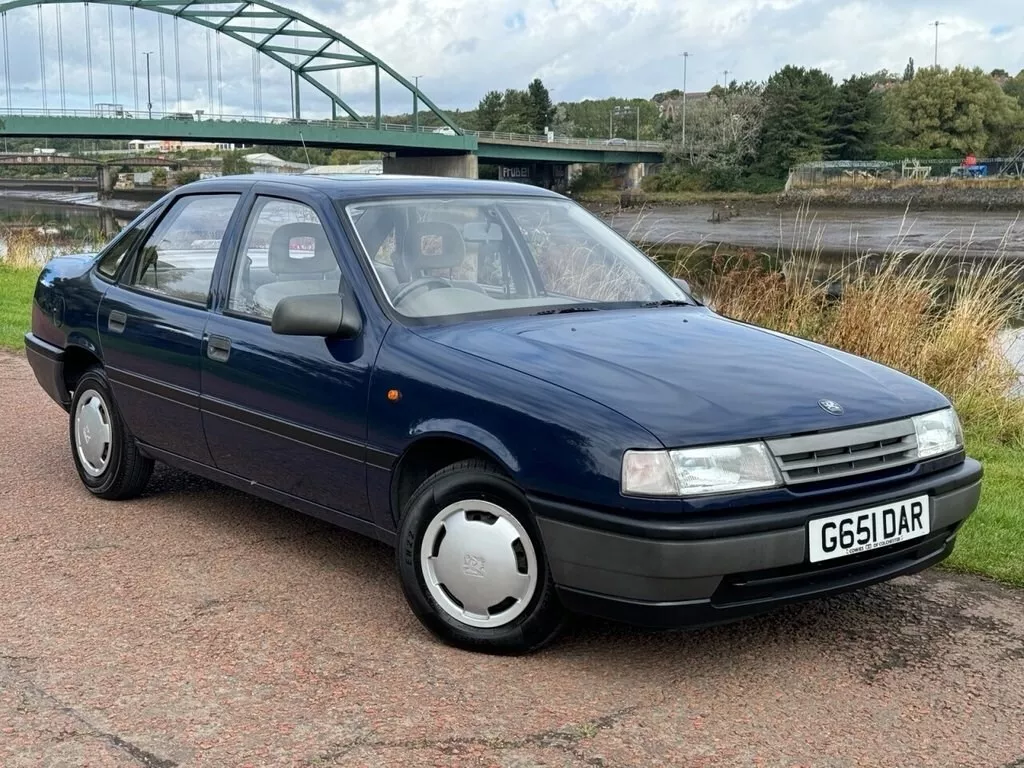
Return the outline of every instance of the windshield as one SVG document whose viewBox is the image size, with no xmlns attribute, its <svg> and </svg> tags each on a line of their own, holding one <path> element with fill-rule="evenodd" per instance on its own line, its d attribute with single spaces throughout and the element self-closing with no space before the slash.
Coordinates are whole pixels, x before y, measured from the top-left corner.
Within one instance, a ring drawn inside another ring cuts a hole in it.
<svg viewBox="0 0 1024 768">
<path fill-rule="evenodd" d="M 677 283 L 628 242 L 594 216 L 570 200 L 512 197 L 394 199 L 350 204 L 345 209 L 390 304 L 399 313 L 410 318 L 440 318 L 498 312 L 530 313 L 608 309 L 662 302 L 693 303 Z"/>
</svg>

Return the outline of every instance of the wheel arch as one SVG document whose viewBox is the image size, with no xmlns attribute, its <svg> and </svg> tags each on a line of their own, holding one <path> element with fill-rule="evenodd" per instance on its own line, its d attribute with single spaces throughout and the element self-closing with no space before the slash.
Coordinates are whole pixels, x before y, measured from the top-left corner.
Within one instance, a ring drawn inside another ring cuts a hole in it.
<svg viewBox="0 0 1024 768">
<path fill-rule="evenodd" d="M 69 396 L 73 391 L 80 377 L 91 367 L 103 364 L 96 351 L 97 350 L 75 343 L 65 346 L 63 362 L 63 378 L 65 387 Z"/>
<path fill-rule="evenodd" d="M 462 460 L 473 458 L 483 459 L 491 463 L 514 481 L 519 471 L 519 462 L 503 443 L 490 433 L 468 424 L 449 424 L 442 428 L 425 428 L 418 432 L 396 461 L 392 472 L 390 495 L 391 516 L 398 525 L 403 507 L 419 485 L 438 470 Z"/>
</svg>

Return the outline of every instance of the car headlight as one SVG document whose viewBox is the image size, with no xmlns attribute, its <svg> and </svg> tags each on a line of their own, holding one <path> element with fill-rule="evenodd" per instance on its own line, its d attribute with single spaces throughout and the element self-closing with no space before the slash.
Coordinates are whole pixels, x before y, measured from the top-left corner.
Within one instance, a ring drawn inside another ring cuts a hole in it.
<svg viewBox="0 0 1024 768">
<path fill-rule="evenodd" d="M 963 438 L 961 425 L 955 412 L 951 407 L 943 410 L 917 416 L 913 418 L 918 448 L 918 458 L 923 459 L 951 452 L 963 446 Z"/>
<path fill-rule="evenodd" d="M 689 497 L 777 487 L 783 483 L 766 446 L 762 442 L 688 449 L 653 451 L 626 451 L 623 459 L 621 485 L 622 493 L 629 495 L 672 497 Z"/>
</svg>

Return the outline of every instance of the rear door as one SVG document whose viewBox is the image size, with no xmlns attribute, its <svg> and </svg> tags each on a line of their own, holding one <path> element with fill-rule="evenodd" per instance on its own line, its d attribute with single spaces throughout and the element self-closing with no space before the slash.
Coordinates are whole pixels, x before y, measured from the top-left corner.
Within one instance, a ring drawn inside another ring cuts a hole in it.
<svg viewBox="0 0 1024 768">
<path fill-rule="evenodd" d="M 211 463 L 199 413 L 200 355 L 217 259 L 242 194 L 235 192 L 180 195 L 168 205 L 117 282 L 108 289 L 98 309 L 97 323 L 105 366 L 121 416 L 137 439 L 147 445 L 205 464 Z"/>
<path fill-rule="evenodd" d="M 370 372 L 380 341 L 367 331 L 353 339 L 275 335 L 269 324 L 277 302 L 288 296 L 343 292 L 347 301 L 356 301 L 346 286 L 352 278 L 352 260 L 347 242 L 331 241 L 319 214 L 332 215 L 325 198 L 295 189 L 282 194 L 276 186 L 265 186 L 252 201 L 232 270 L 226 262 L 219 293 L 222 297 L 206 324 L 206 342 L 202 362 L 202 410 L 206 436 L 217 468 L 324 508 L 369 520 L 365 474 L 366 409 Z"/>
</svg>

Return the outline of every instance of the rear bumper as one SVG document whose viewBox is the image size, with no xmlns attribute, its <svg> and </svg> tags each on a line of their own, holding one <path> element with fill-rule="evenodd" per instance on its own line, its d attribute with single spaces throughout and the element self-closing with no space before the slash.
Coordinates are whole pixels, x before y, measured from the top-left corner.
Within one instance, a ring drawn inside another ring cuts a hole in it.
<svg viewBox="0 0 1024 768">
<path fill-rule="evenodd" d="M 978 505 L 983 467 L 969 457 L 958 466 L 871 496 L 844 501 L 841 505 L 815 505 L 799 511 L 798 521 L 789 513 L 787 526 L 764 531 L 763 518 L 748 512 L 741 518 L 723 522 L 731 535 L 696 536 L 680 530 L 680 536 L 667 538 L 658 530 L 649 537 L 586 524 L 584 510 L 532 500 L 555 584 L 567 609 L 636 624 L 659 627 L 697 626 L 718 623 L 766 611 L 783 604 L 847 591 L 928 568 L 951 554 L 959 527 Z M 931 524 L 928 536 L 868 552 L 821 563 L 809 563 L 807 520 L 875 506 L 926 493 L 931 497 Z M 745 518 L 751 530 L 743 532 Z"/>
<path fill-rule="evenodd" d="M 49 396 L 66 410 L 70 409 L 70 398 L 64 379 L 64 353 L 62 349 L 40 339 L 30 332 L 24 336 L 26 356 L 39 384 Z"/>
</svg>

